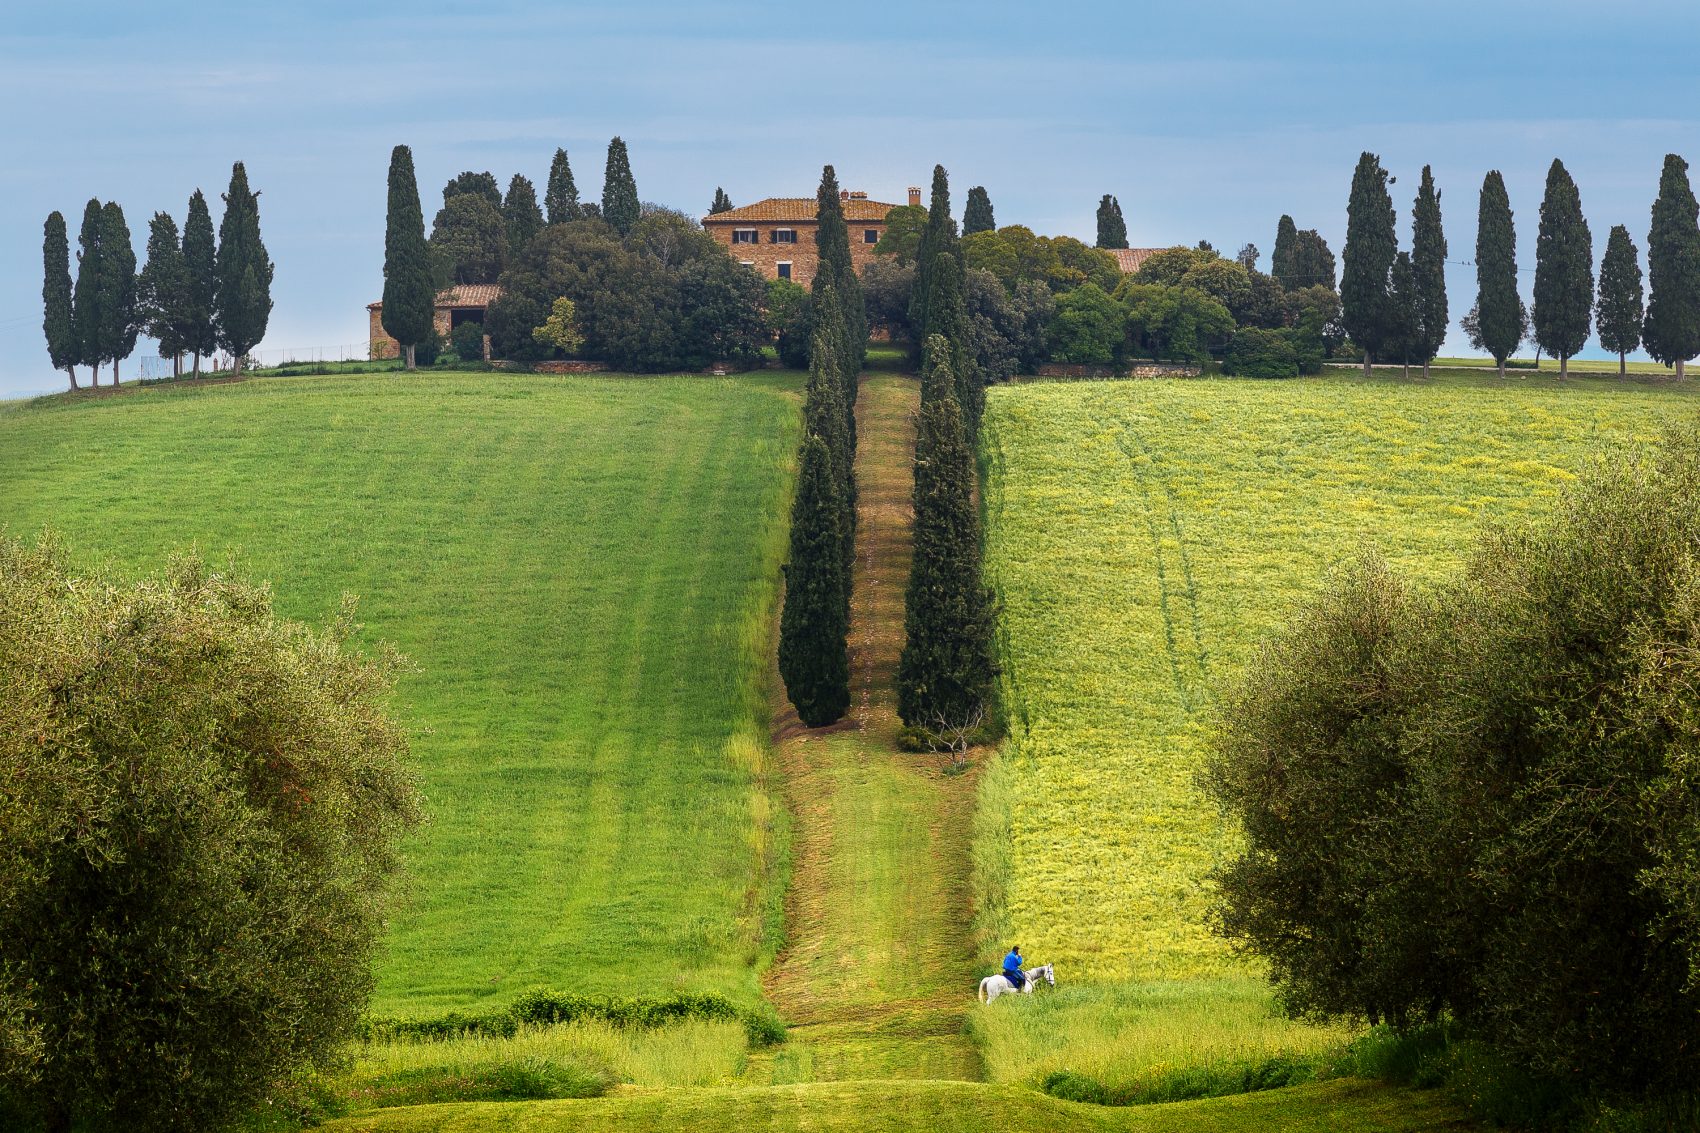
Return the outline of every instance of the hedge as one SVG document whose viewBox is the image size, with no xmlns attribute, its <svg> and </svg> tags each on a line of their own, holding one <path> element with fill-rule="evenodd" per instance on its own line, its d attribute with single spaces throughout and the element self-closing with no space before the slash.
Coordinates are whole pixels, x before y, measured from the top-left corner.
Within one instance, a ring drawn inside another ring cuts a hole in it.
<svg viewBox="0 0 1700 1133">
<path fill-rule="evenodd" d="M 443 1039 L 466 1035 L 514 1036 L 521 1025 L 552 1025 L 592 1020 L 623 1027 L 654 1028 L 690 1019 L 740 1021 L 753 1045 L 768 1046 L 785 1041 L 785 1027 L 768 1005 L 745 1010 L 719 994 L 678 994 L 664 998 L 638 997 L 623 999 L 577 995 L 539 988 L 522 993 L 509 1007 L 482 1013 L 451 1012 L 426 1018 L 367 1017 L 357 1036 L 367 1042 L 400 1039 Z"/>
</svg>

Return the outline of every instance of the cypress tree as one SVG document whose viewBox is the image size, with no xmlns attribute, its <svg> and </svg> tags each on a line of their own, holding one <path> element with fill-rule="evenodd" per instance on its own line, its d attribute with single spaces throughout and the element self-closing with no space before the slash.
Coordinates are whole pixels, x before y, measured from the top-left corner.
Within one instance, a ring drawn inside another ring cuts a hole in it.
<svg viewBox="0 0 1700 1133">
<path fill-rule="evenodd" d="M 1381 353 L 1394 326 L 1388 291 L 1390 275 L 1397 251 L 1394 210 L 1387 190 L 1388 175 L 1376 155 L 1364 151 L 1355 170 L 1348 207 L 1347 239 L 1343 252 L 1344 270 L 1341 282 L 1342 321 L 1348 333 L 1364 352 L 1364 374 L 1369 375 L 1372 356 Z"/>
<path fill-rule="evenodd" d="M 1560 359 L 1560 377 L 1567 376 L 1568 359 L 1584 346 L 1589 336 L 1594 290 L 1591 232 L 1581 209 L 1578 189 L 1560 160 L 1555 159 L 1550 167 L 1541 212 L 1537 244 L 1532 319 L 1536 342 L 1548 353 Z"/>
<path fill-rule="evenodd" d="M 614 137 L 608 147 L 605 169 L 605 179 L 601 205 L 602 216 L 623 238 L 640 218 L 641 207 L 626 145 L 620 137 Z"/>
<path fill-rule="evenodd" d="M 992 601 L 980 578 L 980 532 L 974 498 L 975 469 L 958 404 L 947 396 L 923 405 L 920 413 L 915 457 L 913 563 L 906 596 L 905 641 L 897 676 L 900 715 L 905 725 L 934 731 L 971 725 L 988 705 L 996 668 L 992 647 Z"/>
<path fill-rule="evenodd" d="M 183 259 L 186 272 L 183 340 L 184 348 L 193 353 L 193 375 L 198 378 L 201 357 L 217 348 L 217 333 L 214 312 L 216 289 L 216 243 L 214 229 L 204 195 L 198 188 L 191 196 L 183 232 Z"/>
<path fill-rule="evenodd" d="M 854 269 L 839 188 L 834 168 L 826 164 L 817 193 L 817 235 L 818 263 L 812 286 L 817 310 L 820 303 L 819 294 L 822 287 L 831 286 L 841 314 L 844 335 L 837 355 L 847 410 L 852 410 L 857 396 L 857 381 L 864 357 L 867 334 L 865 304 L 859 280 Z"/>
<path fill-rule="evenodd" d="M 1447 248 L 1440 206 L 1441 194 L 1435 187 L 1430 166 L 1424 165 L 1414 207 L 1413 244 L 1410 259 L 1412 273 L 1414 328 L 1411 352 L 1420 358 L 1425 380 L 1429 377 L 1430 362 L 1444 343 L 1449 323 L 1449 314 L 1445 275 Z"/>
<path fill-rule="evenodd" d="M 1625 225 L 1612 227 L 1599 275 L 1596 323 L 1602 347 L 1620 354 L 1620 377 L 1626 376 L 1626 355 L 1640 346 L 1644 309 L 1643 281 L 1637 250 Z"/>
<path fill-rule="evenodd" d="M 945 337 L 936 334 L 925 338 L 923 346 L 923 361 L 921 371 L 922 404 L 955 396 L 956 380 L 952 367 L 952 346 Z"/>
<path fill-rule="evenodd" d="M 853 576 L 856 517 L 856 491 L 853 444 L 846 422 L 843 400 L 830 344 L 823 340 L 815 353 L 821 360 L 818 366 L 812 365 L 806 391 L 804 414 L 805 431 L 823 442 L 831 455 L 834 480 L 842 511 L 840 526 L 843 538 L 841 549 L 847 580 Z M 850 598 L 847 581 L 845 598 Z"/>
<path fill-rule="evenodd" d="M 72 324 L 75 335 L 75 361 L 91 368 L 91 387 L 99 387 L 99 368 L 106 358 L 102 333 L 105 317 L 102 310 L 104 266 L 102 260 L 102 205 L 97 198 L 86 203 L 79 234 L 78 271 L 73 293 L 73 311 Z"/>
<path fill-rule="evenodd" d="M 717 187 L 709 212 L 713 215 L 729 211 L 734 207 L 729 197 L 721 187 Z"/>
<path fill-rule="evenodd" d="M 381 323 L 384 329 L 403 349 L 406 369 L 414 370 L 416 345 L 429 339 L 434 329 L 435 286 L 410 146 L 398 145 L 393 148 L 388 178 L 388 202 Z"/>
<path fill-rule="evenodd" d="M 235 357 L 235 375 L 240 377 L 250 351 L 264 337 L 272 304 L 270 288 L 275 270 L 261 238 L 256 192 L 251 192 L 243 162 L 235 162 L 229 188 L 224 196 L 225 210 L 220 227 L 216 266 L 215 316 L 219 343 Z"/>
<path fill-rule="evenodd" d="M 1527 325 L 1527 312 L 1518 293 L 1514 225 L 1512 212 L 1502 175 L 1495 169 L 1486 175 L 1480 195 L 1476 255 L 1478 294 L 1474 314 L 1480 343 L 1496 360 L 1499 376 L 1503 379 L 1505 361 L 1520 343 Z"/>
<path fill-rule="evenodd" d="M 52 367 L 67 371 L 73 391 L 78 389 L 75 368 L 80 352 L 73 317 L 73 287 L 69 267 L 68 233 L 63 215 L 54 210 L 45 221 L 43 246 L 44 278 L 43 288 L 44 318 L 43 328 Z"/>
<path fill-rule="evenodd" d="M 120 205 L 109 200 L 101 209 L 101 273 L 100 332 L 102 356 L 113 361 L 113 386 L 119 385 L 119 363 L 133 352 L 140 328 L 137 305 L 137 262 L 130 231 Z"/>
<path fill-rule="evenodd" d="M 517 173 L 512 176 L 502 208 L 510 256 L 517 257 L 544 225 L 544 217 L 538 203 L 533 183 L 526 177 Z"/>
<path fill-rule="evenodd" d="M 844 451 L 848 460 L 854 456 L 856 431 L 853 399 L 855 395 L 857 370 L 844 360 L 861 355 L 853 346 L 845 323 L 844 308 L 830 279 L 817 274 L 811 296 L 810 349 L 810 374 L 819 374 L 822 381 L 830 381 L 836 392 L 835 404 L 839 406 L 843 432 L 847 439 Z M 854 502 L 854 485 L 847 482 L 844 486 L 846 497 Z"/>
<path fill-rule="evenodd" d="M 808 435 L 800 448 L 798 485 L 791 516 L 789 559 L 785 569 L 785 592 L 781 618 L 778 664 L 788 697 L 805 725 L 812 728 L 829 724 L 841 718 L 850 705 L 848 650 L 848 586 L 843 556 L 842 505 L 828 447 L 818 436 Z"/>
<path fill-rule="evenodd" d="M 935 257 L 927 325 L 919 329 L 924 343 L 936 335 L 949 343 L 954 387 L 949 393 L 958 403 L 970 445 L 975 440 L 985 395 L 978 378 L 978 371 L 968 347 L 967 319 L 962 270 L 956 257 L 947 252 Z"/>
<path fill-rule="evenodd" d="M 565 148 L 557 148 L 552 162 L 545 193 L 545 205 L 548 224 L 560 224 L 581 218 L 581 209 L 578 192 Z"/>
<path fill-rule="evenodd" d="M 143 331 L 158 343 L 161 355 L 173 357 L 173 377 L 181 377 L 182 332 L 185 322 L 184 315 L 186 276 L 179 233 L 175 221 L 167 212 L 156 212 L 151 220 L 145 264 L 138 279 L 138 304 Z"/>
<path fill-rule="evenodd" d="M 966 199 L 962 230 L 963 237 L 979 232 L 995 230 L 996 226 L 992 207 L 987 190 L 982 186 L 977 186 L 970 189 Z"/>
<path fill-rule="evenodd" d="M 910 307 L 910 326 L 917 331 L 915 346 L 917 360 L 926 325 L 932 275 L 939 252 L 946 251 L 959 258 L 961 251 L 950 209 L 948 174 L 942 165 L 936 165 L 933 175 L 927 219 L 916 253 L 916 274 L 912 289 Z"/>
<path fill-rule="evenodd" d="M 1642 338 L 1647 351 L 1659 362 L 1675 366 L 1678 380 L 1685 375 L 1685 361 L 1700 352 L 1700 228 L 1697 224 L 1697 204 L 1687 176 L 1687 162 L 1672 153 L 1665 158 L 1658 199 L 1654 202 L 1648 242 L 1648 279 L 1650 291 Z"/>
<path fill-rule="evenodd" d="M 1403 376 L 1408 379 L 1411 356 L 1420 352 L 1424 344 L 1424 329 L 1422 321 L 1421 300 L 1411 254 L 1400 250 L 1389 273 L 1389 321 L 1383 348 L 1388 357 L 1397 357 L 1403 365 Z"/>
<path fill-rule="evenodd" d="M 1286 291 L 1309 285 L 1297 283 L 1294 273 L 1293 256 L 1297 235 L 1295 222 L 1290 215 L 1283 214 L 1279 219 L 1276 237 L 1272 253 L 1271 273 Z"/>
<path fill-rule="evenodd" d="M 1097 237 L 1096 246 L 1101 249 L 1125 249 L 1129 246 L 1126 225 L 1117 198 L 1107 194 L 1102 197 L 1097 210 Z"/>
</svg>

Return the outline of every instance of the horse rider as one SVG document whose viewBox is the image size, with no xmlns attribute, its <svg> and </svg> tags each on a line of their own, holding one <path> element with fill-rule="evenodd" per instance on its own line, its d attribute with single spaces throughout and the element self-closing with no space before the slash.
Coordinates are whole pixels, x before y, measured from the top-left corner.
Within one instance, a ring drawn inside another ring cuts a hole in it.
<svg viewBox="0 0 1700 1133">
<path fill-rule="evenodd" d="M 1023 988 L 1026 978 L 1021 970 L 1024 962 L 1018 945 L 1012 947 L 1010 953 L 1003 959 L 1002 974 L 1015 990 L 1019 991 Z"/>
</svg>

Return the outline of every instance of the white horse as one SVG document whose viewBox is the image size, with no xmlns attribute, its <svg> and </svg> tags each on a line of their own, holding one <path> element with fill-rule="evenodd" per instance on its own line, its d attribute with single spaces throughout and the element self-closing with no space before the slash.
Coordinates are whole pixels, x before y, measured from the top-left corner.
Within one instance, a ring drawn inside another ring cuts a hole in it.
<svg viewBox="0 0 1700 1133">
<path fill-rule="evenodd" d="M 978 995 L 982 1004 L 988 1004 L 1001 995 L 1017 993 L 1014 985 L 1001 974 L 984 978 L 980 983 Z M 1032 994 L 1039 979 L 1043 978 L 1049 986 L 1054 988 L 1056 983 L 1053 965 L 1047 964 L 1024 973 L 1026 977 L 1020 990 L 1025 994 Z"/>
</svg>

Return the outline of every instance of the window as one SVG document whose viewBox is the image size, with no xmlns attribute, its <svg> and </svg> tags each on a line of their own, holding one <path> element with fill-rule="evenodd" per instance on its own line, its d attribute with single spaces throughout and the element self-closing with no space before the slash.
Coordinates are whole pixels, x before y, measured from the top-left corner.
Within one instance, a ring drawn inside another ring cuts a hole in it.
<svg viewBox="0 0 1700 1133">
<path fill-rule="evenodd" d="M 732 238 L 733 244 L 754 244 L 759 242 L 759 232 L 755 229 L 734 229 Z"/>
<path fill-rule="evenodd" d="M 880 238 L 880 234 L 878 229 L 869 228 L 864 231 L 864 244 L 877 244 Z"/>
<path fill-rule="evenodd" d="M 787 280 L 792 278 L 792 262 L 780 262 L 776 264 L 777 270 L 777 278 Z"/>
<path fill-rule="evenodd" d="M 775 229 L 772 233 L 771 239 L 774 244 L 795 244 L 797 241 L 797 235 L 795 230 L 791 229 Z"/>
<path fill-rule="evenodd" d="M 753 261 L 739 261 L 741 266 L 752 267 L 752 269 L 755 265 Z"/>
</svg>

